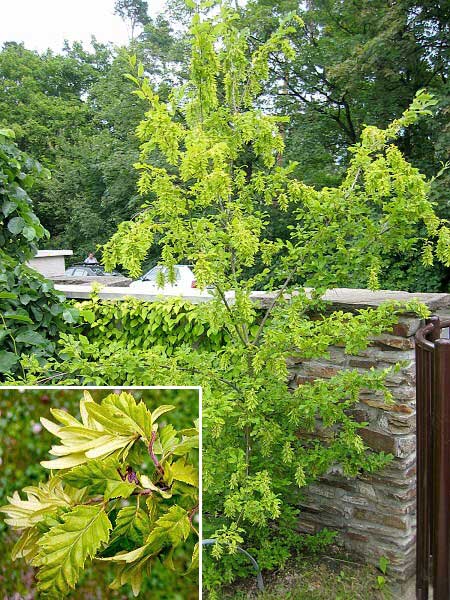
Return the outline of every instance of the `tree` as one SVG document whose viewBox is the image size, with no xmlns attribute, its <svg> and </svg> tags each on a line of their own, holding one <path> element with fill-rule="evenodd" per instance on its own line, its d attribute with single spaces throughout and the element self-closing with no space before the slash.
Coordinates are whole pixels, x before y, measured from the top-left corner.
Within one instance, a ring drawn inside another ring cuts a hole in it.
<svg viewBox="0 0 450 600">
<path fill-rule="evenodd" d="M 116 0 L 115 3 L 114 13 L 120 16 L 125 21 L 129 21 L 131 42 L 133 42 L 135 38 L 135 30 L 138 25 L 144 26 L 149 22 L 148 11 L 148 4 L 146 0 Z"/>
<path fill-rule="evenodd" d="M 94 43 L 95 48 L 92 54 L 84 52 L 80 45 L 66 46 L 64 54 L 56 55 L 50 51 L 40 54 L 27 50 L 21 44 L 7 43 L 0 55 L 0 124 L 13 128 L 20 149 L 32 155 L 55 174 L 56 178 L 38 181 L 34 191 L 34 208 L 43 225 L 58 239 L 58 234 L 64 230 L 67 217 L 67 202 L 65 197 L 57 197 L 53 192 L 53 186 L 58 180 L 59 163 L 64 156 L 68 156 L 78 140 L 88 138 L 96 129 L 92 124 L 93 117 L 92 108 L 86 101 L 88 91 L 95 81 L 108 70 L 109 52 L 105 47 Z"/>
</svg>

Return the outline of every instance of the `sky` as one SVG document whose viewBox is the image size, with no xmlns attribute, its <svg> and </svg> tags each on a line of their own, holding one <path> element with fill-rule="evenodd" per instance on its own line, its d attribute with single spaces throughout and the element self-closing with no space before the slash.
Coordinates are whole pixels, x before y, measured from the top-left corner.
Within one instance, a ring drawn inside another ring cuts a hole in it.
<svg viewBox="0 0 450 600">
<path fill-rule="evenodd" d="M 125 44 L 128 40 L 127 28 L 120 17 L 114 15 L 114 0 L 0 0 L 0 46 L 6 41 L 23 42 L 28 49 L 40 51 L 44 51 L 49 47 L 56 52 L 61 51 L 65 39 L 71 41 L 82 41 L 84 46 L 88 48 L 92 34 L 101 42 L 112 42 L 118 45 Z M 164 9 L 164 0 L 148 0 L 149 14 L 153 17 Z"/>
</svg>

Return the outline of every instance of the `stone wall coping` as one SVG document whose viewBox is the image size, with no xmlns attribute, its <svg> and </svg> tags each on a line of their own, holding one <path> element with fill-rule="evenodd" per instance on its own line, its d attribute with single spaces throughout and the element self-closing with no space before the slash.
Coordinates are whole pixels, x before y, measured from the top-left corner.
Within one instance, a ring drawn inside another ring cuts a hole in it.
<svg viewBox="0 0 450 600">
<path fill-rule="evenodd" d="M 432 311 L 437 311 L 450 308 L 450 294 L 444 293 L 411 293 L 402 291 L 382 290 L 373 291 L 365 289 L 351 288 L 336 288 L 328 290 L 324 295 L 323 299 L 332 303 L 333 308 L 352 311 L 364 308 L 380 306 L 383 302 L 392 301 L 406 302 L 415 299 L 424 304 Z M 161 291 L 156 294 L 133 288 L 118 286 L 104 286 L 98 294 L 101 299 L 123 299 L 127 297 L 132 297 L 147 301 L 154 301 L 169 297 L 180 297 L 193 303 L 201 303 L 211 299 L 212 295 L 210 291 L 190 290 L 185 295 L 178 292 L 167 292 Z M 56 289 L 64 293 L 67 298 L 88 299 L 93 291 L 89 283 L 80 285 L 55 285 Z M 253 291 L 250 296 L 263 307 L 269 305 L 276 296 L 278 292 Z M 226 298 L 232 302 L 234 297 L 234 291 L 226 292 Z M 306 292 L 310 292 L 310 288 L 305 288 Z"/>
<path fill-rule="evenodd" d="M 103 286 L 97 294 L 100 299 L 111 300 L 121 300 L 132 297 L 141 300 L 154 302 L 166 298 L 174 298 L 181 297 L 186 300 L 195 304 L 211 300 L 212 296 L 209 292 L 197 290 L 186 294 L 163 292 L 162 290 L 156 294 L 133 288 L 120 286 Z M 55 289 L 64 293 L 67 298 L 76 299 L 89 299 L 93 291 L 92 286 L 90 283 L 77 285 L 62 285 L 56 284 Z M 94 283 L 98 286 L 98 281 Z"/>
<path fill-rule="evenodd" d="M 383 290 L 372 291 L 367 289 L 335 288 L 326 292 L 323 298 L 339 306 L 347 306 L 352 309 L 380 306 L 383 302 L 392 301 L 407 302 L 415 299 L 424 304 L 431 310 L 435 310 L 450 307 L 450 294 L 444 293 L 422 293 L 416 292 L 412 293 L 403 291 Z"/>
</svg>

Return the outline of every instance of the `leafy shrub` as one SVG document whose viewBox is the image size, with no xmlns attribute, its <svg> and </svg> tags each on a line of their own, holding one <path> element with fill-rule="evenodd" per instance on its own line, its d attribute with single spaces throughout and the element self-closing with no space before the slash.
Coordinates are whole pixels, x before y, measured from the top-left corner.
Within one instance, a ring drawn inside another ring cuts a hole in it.
<svg viewBox="0 0 450 600">
<path fill-rule="evenodd" d="M 38 588 L 52 597 L 63 597 L 79 580 L 86 560 L 95 556 L 116 565 L 116 578 L 112 585 L 116 589 L 130 582 L 135 595 L 139 594 L 144 574 L 156 557 L 164 558 L 165 569 L 184 569 L 186 541 L 193 529 L 192 520 L 197 509 L 198 467 L 193 449 L 199 445 L 196 429 L 185 428 L 177 432 L 170 423 L 158 428 L 157 419 L 175 407 L 161 404 L 151 413 L 143 402 L 136 403 L 132 395 L 124 392 L 119 395 L 111 394 L 97 404 L 87 392 L 80 404 L 81 423 L 64 410 L 52 409 L 52 413 L 61 426 L 42 418 L 42 425 L 61 439 L 62 445 L 53 447 L 51 453 L 61 457 L 41 464 L 53 470 L 48 482 L 24 488 L 29 500 L 24 502 L 16 491 L 9 499 L 10 503 L 1 509 L 7 516 L 6 523 L 23 531 L 13 551 L 13 557 L 26 559 L 38 568 Z M 188 570 L 195 578 L 196 553 Z"/>
<path fill-rule="evenodd" d="M 20 357 L 24 354 L 33 354 L 37 359 L 52 355 L 55 351 L 55 342 L 66 323 L 73 323 L 77 313 L 65 303 L 64 295 L 55 291 L 52 283 L 24 264 L 36 254 L 38 241 L 48 237 L 48 233 L 40 223 L 33 211 L 32 202 L 28 194 L 36 178 L 49 176 L 48 171 L 42 168 L 39 164 L 17 148 L 13 141 L 14 133 L 3 128 L 0 132 L 0 376 L 5 373 L 18 373 Z"/>
<path fill-rule="evenodd" d="M 284 20 L 263 45 L 256 44 L 235 24 L 239 17 L 229 2 L 222 2 L 213 17 L 201 3 L 192 21 L 190 35 L 192 50 L 189 83 L 164 103 L 143 76 L 143 66 L 137 66 L 130 78 L 136 85 L 135 95 L 148 102 L 149 109 L 136 132 L 141 142 L 139 191 L 149 199 L 133 222 L 123 223 L 103 251 L 108 270 L 120 262 L 134 275 L 154 242 L 161 246 L 161 262 L 170 269 L 181 260 L 190 261 L 199 287 L 214 286 L 215 294 L 213 305 L 215 324 L 228 333 L 229 340 L 216 354 L 179 347 L 169 356 L 158 347 L 132 354 L 121 348 L 120 355 L 140 379 L 159 381 L 198 382 L 204 386 L 204 534 L 218 540 L 210 554 L 222 561 L 206 564 L 205 583 L 208 589 L 240 573 L 233 553 L 238 542 L 252 548 L 263 569 L 284 563 L 290 550 L 301 547 L 303 538 L 296 534 L 296 507 L 303 488 L 338 463 L 346 476 L 381 468 L 390 456 L 371 453 L 364 444 L 351 411 L 364 388 L 383 393 L 387 402 L 391 399 L 383 384 L 386 372 L 343 370 L 332 377 L 300 385 L 293 392 L 289 390 L 287 360 L 293 357 L 300 361 L 328 356 L 330 345 L 343 346 L 348 354 L 355 354 L 367 347 L 371 335 L 391 330 L 401 307 L 389 305 L 351 315 L 341 311 L 332 312 L 319 300 L 325 288 L 353 285 L 356 280 L 376 289 L 381 271 L 389 257 L 420 248 L 424 265 L 437 258 L 449 266 L 449 228 L 435 214 L 429 198 L 430 182 L 407 162 L 394 142 L 401 132 L 431 110 L 436 101 L 422 89 L 404 114 L 385 129 L 365 127 L 359 142 L 349 149 L 352 157 L 341 185 L 317 190 L 294 178 L 295 164 L 282 162 L 283 138 L 279 128 L 285 118 L 261 109 L 265 82 L 269 73 L 269 59 L 285 63 L 294 56 L 288 39 L 294 17 Z M 271 207 L 275 202 L 281 212 L 291 209 L 290 238 L 267 240 Z M 261 315 L 249 294 L 263 283 L 272 294 Z M 106 349 L 97 361 L 103 378 L 112 367 L 112 355 Z M 153 164 L 151 151 L 156 148 L 165 155 L 167 165 Z M 78 372 L 94 377 L 87 364 L 78 353 Z M 324 434 L 319 438 L 313 434 L 318 425 Z M 298 283 L 315 288 L 308 294 Z M 424 314 L 418 305 L 409 309 Z M 139 374 L 139 362 L 147 367 Z M 232 301 L 226 291 L 234 290 Z"/>
<path fill-rule="evenodd" d="M 76 305 L 80 313 L 80 322 L 85 324 L 80 333 L 88 338 L 90 344 L 103 345 L 107 339 L 112 344 L 118 342 L 129 350 L 134 348 L 144 350 L 157 346 L 164 346 L 168 355 L 172 353 L 172 347 L 187 344 L 209 350 L 218 350 L 226 341 L 226 332 L 214 328 L 211 323 L 209 307 L 202 305 L 195 305 L 180 298 L 176 298 L 153 302 L 146 302 L 131 298 L 114 301 L 100 301 L 95 295 L 90 301 L 82 302 Z"/>
</svg>

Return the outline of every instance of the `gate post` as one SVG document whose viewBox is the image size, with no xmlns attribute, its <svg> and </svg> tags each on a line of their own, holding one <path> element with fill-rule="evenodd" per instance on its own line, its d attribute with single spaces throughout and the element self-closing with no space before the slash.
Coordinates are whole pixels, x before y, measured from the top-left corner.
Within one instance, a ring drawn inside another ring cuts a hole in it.
<svg viewBox="0 0 450 600">
<path fill-rule="evenodd" d="M 417 501 L 416 558 L 416 600 L 428 600 L 430 579 L 430 557 L 433 547 L 433 515 L 433 451 L 433 416 L 432 401 L 433 395 L 434 349 L 427 348 L 416 339 L 416 421 L 417 443 L 417 485 L 416 489 Z M 426 320 L 429 340 L 435 341 L 440 335 L 440 319 L 435 315 Z"/>
<path fill-rule="evenodd" d="M 433 513 L 434 531 L 432 537 L 434 600 L 448 600 L 450 596 L 449 562 L 450 556 L 450 339 L 437 339 L 435 343 L 435 365 L 433 381 L 434 411 L 433 452 L 434 456 L 433 491 L 434 500 Z"/>
</svg>

